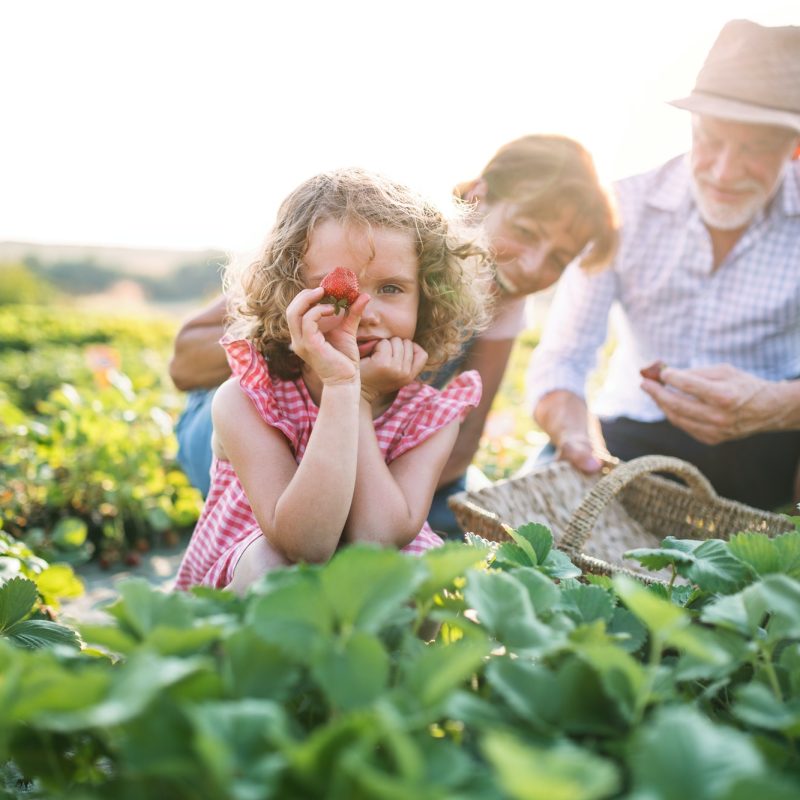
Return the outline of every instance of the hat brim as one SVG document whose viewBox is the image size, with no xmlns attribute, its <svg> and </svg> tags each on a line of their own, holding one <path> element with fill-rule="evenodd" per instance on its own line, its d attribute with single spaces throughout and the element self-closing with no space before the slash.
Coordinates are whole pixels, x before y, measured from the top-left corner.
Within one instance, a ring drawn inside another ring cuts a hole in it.
<svg viewBox="0 0 800 800">
<path fill-rule="evenodd" d="M 670 105 L 697 113 L 740 122 L 755 124 L 774 125 L 788 128 L 800 134 L 800 114 L 782 110 L 767 108 L 700 92 L 694 92 L 687 97 L 676 100 L 670 101 Z"/>
</svg>

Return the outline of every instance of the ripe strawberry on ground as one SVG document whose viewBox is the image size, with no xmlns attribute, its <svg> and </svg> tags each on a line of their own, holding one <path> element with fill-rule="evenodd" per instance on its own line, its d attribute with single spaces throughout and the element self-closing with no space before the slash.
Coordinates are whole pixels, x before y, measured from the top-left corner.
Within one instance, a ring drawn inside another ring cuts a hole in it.
<svg viewBox="0 0 800 800">
<path fill-rule="evenodd" d="M 359 288 L 356 274 L 352 270 L 342 267 L 336 267 L 323 277 L 321 284 L 325 294 L 320 302 L 334 305 L 336 314 L 341 309 L 346 309 L 359 297 Z"/>
<path fill-rule="evenodd" d="M 668 366 L 665 362 L 659 360 L 648 366 L 639 370 L 643 378 L 663 383 L 661 379 L 661 371 Z"/>
</svg>

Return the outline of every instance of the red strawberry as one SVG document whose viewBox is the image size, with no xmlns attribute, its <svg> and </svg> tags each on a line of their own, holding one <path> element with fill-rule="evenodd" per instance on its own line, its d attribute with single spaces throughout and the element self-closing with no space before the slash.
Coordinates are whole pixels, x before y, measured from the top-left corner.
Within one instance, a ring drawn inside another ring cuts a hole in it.
<svg viewBox="0 0 800 800">
<path fill-rule="evenodd" d="M 348 268 L 336 267 L 322 279 L 321 286 L 325 291 L 325 295 L 320 302 L 334 304 L 336 314 L 341 309 L 346 309 L 359 297 L 359 288 L 356 274 Z"/>
<path fill-rule="evenodd" d="M 668 366 L 665 362 L 659 360 L 639 371 L 643 378 L 663 383 L 661 379 L 661 371 Z"/>
</svg>

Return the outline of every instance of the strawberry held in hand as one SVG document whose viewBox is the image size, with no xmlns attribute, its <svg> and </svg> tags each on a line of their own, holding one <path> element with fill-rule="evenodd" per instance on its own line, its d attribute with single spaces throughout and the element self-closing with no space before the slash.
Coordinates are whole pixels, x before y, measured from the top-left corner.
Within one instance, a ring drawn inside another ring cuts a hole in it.
<svg viewBox="0 0 800 800">
<path fill-rule="evenodd" d="M 643 378 L 659 382 L 663 384 L 661 377 L 661 371 L 668 366 L 665 362 L 659 360 L 644 368 L 640 369 L 640 373 Z"/>
<path fill-rule="evenodd" d="M 341 267 L 336 267 L 325 276 L 320 285 L 326 293 L 320 302 L 334 305 L 336 314 L 341 309 L 347 309 L 359 297 L 359 287 L 356 274 L 352 270 Z"/>
</svg>

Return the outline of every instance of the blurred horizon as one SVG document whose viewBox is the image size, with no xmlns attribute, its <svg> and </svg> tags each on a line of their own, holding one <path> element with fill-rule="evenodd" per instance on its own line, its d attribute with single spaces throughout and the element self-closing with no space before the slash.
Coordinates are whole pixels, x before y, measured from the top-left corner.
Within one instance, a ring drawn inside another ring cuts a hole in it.
<svg viewBox="0 0 800 800">
<path fill-rule="evenodd" d="M 8 120 L 2 168 L 4 190 L 0 204 L 0 243 L 243 253 L 259 247 L 284 196 L 306 177 L 323 170 L 355 164 L 386 173 L 442 200 L 456 183 L 474 178 L 502 143 L 531 132 L 563 133 L 588 147 L 605 182 L 653 167 L 689 147 L 688 115 L 666 103 L 689 92 L 706 53 L 726 20 L 745 16 L 763 24 L 796 24 L 800 19 L 797 0 L 676 0 L 665 7 L 625 0 L 564 0 L 559 4 L 497 0 L 493 3 L 409 0 L 401 6 L 355 0 L 328 3 L 309 1 L 270 7 L 244 2 L 119 2 L 43 0 L 33 4 L 0 4 L 0 20 L 6 33 L 0 68 L 16 77 L 5 86 Z"/>
</svg>

